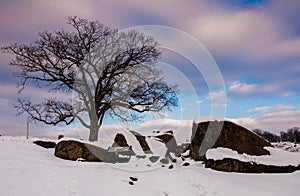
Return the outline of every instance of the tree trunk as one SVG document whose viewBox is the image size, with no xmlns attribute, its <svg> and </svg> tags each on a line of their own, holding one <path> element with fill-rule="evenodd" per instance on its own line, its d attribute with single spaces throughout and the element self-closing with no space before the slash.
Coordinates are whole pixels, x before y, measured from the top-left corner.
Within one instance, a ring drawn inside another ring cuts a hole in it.
<svg viewBox="0 0 300 196">
<path fill-rule="evenodd" d="M 94 141 L 98 141 L 98 138 L 99 130 L 102 125 L 103 120 L 105 112 L 104 112 L 99 116 L 94 115 L 93 119 L 92 117 L 90 128 L 89 141 L 94 142 Z"/>
<path fill-rule="evenodd" d="M 89 141 L 94 142 L 94 141 L 98 141 L 98 135 L 100 126 L 99 128 L 98 124 L 98 120 L 97 117 L 93 117 L 95 118 L 92 118 L 90 126 L 90 128 Z"/>
<path fill-rule="evenodd" d="M 98 141 L 98 137 L 99 129 L 96 125 L 96 127 L 92 128 L 94 127 L 91 127 L 89 137 L 89 141 L 94 142 L 94 141 Z"/>
</svg>

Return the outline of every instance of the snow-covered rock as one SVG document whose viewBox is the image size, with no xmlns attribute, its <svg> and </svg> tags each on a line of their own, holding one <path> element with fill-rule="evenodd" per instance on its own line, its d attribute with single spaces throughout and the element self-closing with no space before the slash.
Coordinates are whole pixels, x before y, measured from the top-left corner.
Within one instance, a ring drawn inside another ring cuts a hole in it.
<svg viewBox="0 0 300 196">
<path fill-rule="evenodd" d="M 205 162 L 205 166 L 217 170 L 231 172 L 254 173 L 288 173 L 300 170 L 300 153 L 294 153 L 288 152 L 283 150 L 270 147 L 266 147 L 271 154 L 267 155 L 258 156 L 248 155 L 244 153 L 239 155 L 238 152 L 227 148 L 221 148 L 211 149 L 207 151 L 206 156 L 207 160 Z"/>
</svg>

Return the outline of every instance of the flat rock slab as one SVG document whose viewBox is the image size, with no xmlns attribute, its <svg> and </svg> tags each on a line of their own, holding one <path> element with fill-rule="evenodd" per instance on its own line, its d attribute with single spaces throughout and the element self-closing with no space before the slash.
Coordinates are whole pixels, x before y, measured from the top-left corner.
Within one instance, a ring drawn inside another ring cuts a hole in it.
<svg viewBox="0 0 300 196">
<path fill-rule="evenodd" d="M 300 164 L 297 166 L 287 165 L 289 166 L 281 166 L 267 165 L 259 164 L 251 162 L 246 162 L 240 161 L 236 159 L 226 158 L 225 158 L 221 160 L 215 160 L 209 159 L 205 161 L 205 167 L 220 171 L 228 172 L 249 173 L 291 173 L 300 170 Z"/>
</svg>

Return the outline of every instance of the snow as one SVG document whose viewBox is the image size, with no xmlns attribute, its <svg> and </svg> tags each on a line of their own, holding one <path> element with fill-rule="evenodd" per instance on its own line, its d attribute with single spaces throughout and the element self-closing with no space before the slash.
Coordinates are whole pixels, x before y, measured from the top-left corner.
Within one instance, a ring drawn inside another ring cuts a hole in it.
<svg viewBox="0 0 300 196">
<path fill-rule="evenodd" d="M 299 195 L 300 188 L 299 184 L 300 172 L 296 172 L 289 174 L 244 174 L 220 172 L 207 169 L 199 162 L 195 162 L 190 160 L 185 160 L 191 164 L 186 167 L 182 166 L 183 161 L 178 161 L 173 163 L 174 169 L 168 169 L 168 165 L 162 168 L 159 162 L 155 163 L 143 170 L 141 169 L 137 172 L 131 167 L 119 166 L 123 164 L 75 162 L 58 159 L 53 154 L 55 149 L 45 149 L 32 143 L 36 138 L 31 138 L 27 140 L 23 137 L 6 137 L 2 136 L 0 139 L 0 195 L 23 195 L 37 196 L 44 195 L 113 195 L 151 195 L 167 195 L 171 196 L 182 195 L 242 195 L 246 196 L 261 195 L 268 196 L 285 195 L 294 196 Z M 140 158 L 138 167 L 143 164 L 150 163 L 147 155 L 145 159 Z M 132 181 L 129 177 L 135 177 L 138 181 Z"/>
<path fill-rule="evenodd" d="M 276 148 L 283 149 L 290 152 L 300 152 L 300 144 L 297 144 L 289 142 L 281 142 L 277 143 L 272 143 L 272 145 Z"/>
<path fill-rule="evenodd" d="M 223 148 L 219 147 L 218 148 L 214 148 L 207 151 L 206 154 L 206 158 L 209 159 L 217 160 L 221 160 L 225 158 L 230 158 L 239 160 L 245 162 L 254 162 L 258 164 L 270 165 L 281 166 L 286 166 L 290 165 L 297 166 L 300 164 L 300 152 L 292 152 L 286 151 L 282 149 L 270 147 L 265 147 L 265 149 L 269 151 L 270 155 L 257 156 L 253 156 L 243 153 L 245 154 L 238 154 L 238 152 L 227 148 Z"/>
</svg>

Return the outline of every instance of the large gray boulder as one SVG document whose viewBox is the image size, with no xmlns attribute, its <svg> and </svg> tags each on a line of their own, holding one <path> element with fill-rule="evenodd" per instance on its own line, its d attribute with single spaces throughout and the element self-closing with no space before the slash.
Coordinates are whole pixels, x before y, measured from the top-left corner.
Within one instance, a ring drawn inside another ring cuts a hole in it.
<svg viewBox="0 0 300 196">
<path fill-rule="evenodd" d="M 99 162 L 106 161 L 107 157 L 107 150 L 103 149 L 99 147 L 77 141 L 71 140 L 67 140 L 69 141 L 61 141 L 56 145 L 55 150 L 55 156 L 63 159 L 70 160 L 74 161 L 79 160 L 90 162 Z"/>
<path fill-rule="evenodd" d="M 232 122 L 226 121 L 208 121 L 206 122 L 202 122 L 198 124 L 193 124 L 192 136 L 191 141 L 191 158 L 198 161 L 201 160 L 205 160 L 205 155 L 206 151 L 212 148 L 222 147 L 231 149 L 236 151 L 241 154 L 245 153 L 249 155 L 269 155 L 270 153 L 263 147 L 272 145 L 269 142 L 247 129 Z"/>
</svg>

